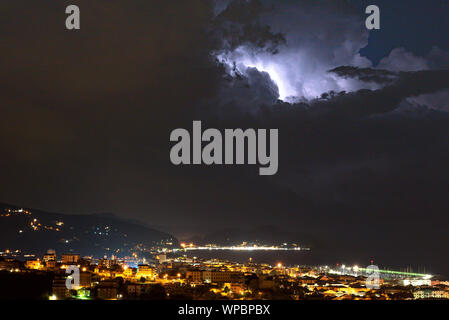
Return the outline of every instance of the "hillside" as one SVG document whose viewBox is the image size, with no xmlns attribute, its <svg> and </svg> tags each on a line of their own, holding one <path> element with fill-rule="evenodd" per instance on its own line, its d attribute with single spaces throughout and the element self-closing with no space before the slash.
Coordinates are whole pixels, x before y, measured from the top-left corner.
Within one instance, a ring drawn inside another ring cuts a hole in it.
<svg viewBox="0 0 449 320">
<path fill-rule="evenodd" d="M 0 204 L 0 251 L 7 250 L 20 250 L 24 253 L 31 254 L 43 254 L 49 247 L 60 252 L 71 252 L 98 257 L 105 255 L 130 256 L 135 252 L 142 253 L 161 246 L 177 245 L 178 241 L 171 235 L 145 226 L 136 222 L 123 220 L 111 214 L 100 214 L 70 215 L 47 212 L 30 208 L 26 208 L 5 204 Z"/>
</svg>

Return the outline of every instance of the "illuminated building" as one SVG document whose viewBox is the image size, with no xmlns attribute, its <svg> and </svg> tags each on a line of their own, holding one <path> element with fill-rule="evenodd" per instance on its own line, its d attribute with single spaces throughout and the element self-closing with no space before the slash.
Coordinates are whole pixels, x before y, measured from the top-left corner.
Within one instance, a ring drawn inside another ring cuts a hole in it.
<svg viewBox="0 0 449 320">
<path fill-rule="evenodd" d="M 166 254 L 161 254 L 156 257 L 160 264 L 161 262 L 161 264 L 167 261 L 167 257 Z"/>
<path fill-rule="evenodd" d="M 422 288 L 413 292 L 413 295 L 415 299 L 449 299 L 449 292 L 436 288 L 428 287 L 430 288 Z"/>
<path fill-rule="evenodd" d="M 202 272 L 202 277 L 205 282 L 212 283 L 233 282 L 242 282 L 243 280 L 243 276 L 244 275 L 239 272 L 225 271 L 211 271 L 207 270 Z"/>
<path fill-rule="evenodd" d="M 99 299 L 108 300 L 113 300 L 117 299 L 118 293 L 118 282 L 114 280 L 108 280 L 104 281 L 101 281 L 98 286 L 97 291 L 97 296 Z"/>
<path fill-rule="evenodd" d="M 110 259 L 104 258 L 99 260 L 99 266 L 103 267 L 110 268 L 113 266 L 118 264 L 117 260 L 113 259 Z"/>
<path fill-rule="evenodd" d="M 127 284 L 126 289 L 128 296 L 135 297 L 139 297 L 145 290 L 145 285 L 139 284 Z"/>
<path fill-rule="evenodd" d="M 62 263 L 65 264 L 77 264 L 80 259 L 80 255 L 78 254 L 63 254 L 62 257 Z"/>
<path fill-rule="evenodd" d="M 53 296 L 58 299 L 64 299 L 69 298 L 71 297 L 70 292 L 66 286 L 66 279 L 63 277 L 53 279 L 52 290 Z"/>
<path fill-rule="evenodd" d="M 26 268 L 29 269 L 35 269 L 37 270 L 41 268 L 41 263 L 39 259 L 34 259 L 36 260 L 27 260 L 25 264 Z"/>
<path fill-rule="evenodd" d="M 232 291 L 230 292 L 238 294 L 243 295 L 247 289 L 247 288 L 244 284 L 240 283 L 230 283 L 225 285 Z"/>
<path fill-rule="evenodd" d="M 142 264 L 138 266 L 138 271 L 137 276 L 140 277 L 148 277 L 152 278 L 156 277 L 157 274 L 156 269 L 150 266 L 145 264 Z"/>
<path fill-rule="evenodd" d="M 52 261 L 56 261 L 56 254 L 55 250 L 49 249 L 45 255 L 43 257 L 43 261 L 45 262 Z"/>
<path fill-rule="evenodd" d="M 408 285 L 415 286 L 430 286 L 431 284 L 431 280 L 429 279 L 407 279 L 403 280 L 403 286 L 410 286 Z"/>
<path fill-rule="evenodd" d="M 84 288 L 89 287 L 91 286 L 92 278 L 92 274 L 89 272 L 81 272 L 80 275 L 80 287 Z"/>
<path fill-rule="evenodd" d="M 186 279 L 190 281 L 191 282 L 198 283 L 202 282 L 202 271 L 198 270 L 188 270 L 186 274 Z"/>
<path fill-rule="evenodd" d="M 127 277 L 134 277 L 136 275 L 137 271 L 137 270 L 138 269 L 134 268 L 125 267 L 124 270 L 123 274 Z"/>
<path fill-rule="evenodd" d="M 22 263 L 21 262 L 14 259 L 6 259 L 1 261 L 0 262 L 0 270 L 14 270 L 19 269 L 22 267 Z"/>
<path fill-rule="evenodd" d="M 78 290 L 77 289 L 77 294 L 76 298 L 82 300 L 89 300 L 91 296 L 91 291 L 89 289 L 83 288 Z"/>
</svg>

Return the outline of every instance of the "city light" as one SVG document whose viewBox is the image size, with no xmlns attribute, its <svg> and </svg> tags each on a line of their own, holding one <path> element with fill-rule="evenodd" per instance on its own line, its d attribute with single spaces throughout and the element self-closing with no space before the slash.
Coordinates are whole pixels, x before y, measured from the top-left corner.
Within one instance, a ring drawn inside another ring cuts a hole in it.
<svg viewBox="0 0 449 320">
<path fill-rule="evenodd" d="M 196 247 L 194 246 L 190 247 L 183 243 L 179 244 L 183 249 L 175 249 L 170 250 L 173 252 L 177 252 L 182 250 L 185 251 L 192 251 L 196 250 L 200 251 L 205 250 L 219 250 L 240 251 L 309 251 L 311 248 L 299 247 L 295 247 L 291 248 L 272 246 L 255 246 L 257 245 L 251 246 L 200 246 Z"/>
<path fill-rule="evenodd" d="M 136 299 L 156 285 L 161 285 L 167 297 L 183 293 L 192 294 L 191 288 L 208 285 L 197 292 L 199 294 L 205 290 L 217 299 L 223 298 L 240 300 L 247 299 L 273 299 L 273 288 L 283 297 L 288 296 L 292 299 L 299 300 L 318 295 L 323 299 L 341 300 L 346 299 L 369 300 L 392 300 L 399 291 L 401 296 L 410 299 L 441 298 L 449 298 L 449 285 L 447 290 L 440 286 L 443 282 L 430 280 L 433 275 L 389 270 L 379 270 L 381 284 L 377 292 L 366 286 L 368 268 L 355 265 L 351 266 L 344 264 L 338 265 L 335 270 L 326 266 L 293 266 L 280 261 L 272 265 L 249 262 L 246 264 L 215 259 L 193 258 L 184 253 L 180 256 L 174 255 L 160 259 L 141 258 L 141 262 L 149 262 L 149 264 L 137 264 L 135 269 L 126 262 L 115 255 L 97 260 L 89 258 L 89 266 L 82 264 L 63 264 L 57 261 L 48 268 L 45 263 L 41 263 L 39 271 L 55 272 L 51 293 L 48 300 L 58 300 L 71 299 L 84 300 L 99 299 L 103 300 Z M 80 283 L 74 286 L 75 290 L 68 290 L 66 286 L 67 278 L 75 282 L 76 274 L 62 274 L 56 270 L 68 267 L 72 268 L 78 266 L 83 272 L 79 277 Z M 42 261 L 34 257 L 26 262 L 27 272 L 31 272 L 31 269 Z M 80 255 L 72 254 L 62 254 L 62 261 L 78 261 Z M 50 249 L 45 256 L 46 260 L 56 254 Z M 292 287 L 301 287 L 300 294 L 290 291 Z M 20 268 L 10 268 L 10 272 L 22 271 Z M 249 285 L 246 276 L 253 280 L 253 285 Z M 153 257 L 161 256 L 155 248 Z M 205 298 L 200 295 L 198 299 Z"/>
</svg>

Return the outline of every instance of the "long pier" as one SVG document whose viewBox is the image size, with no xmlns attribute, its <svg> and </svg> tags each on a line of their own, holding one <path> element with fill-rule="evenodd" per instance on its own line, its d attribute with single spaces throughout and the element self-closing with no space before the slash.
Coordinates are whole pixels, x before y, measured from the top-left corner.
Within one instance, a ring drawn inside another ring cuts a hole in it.
<svg viewBox="0 0 449 320">
<path fill-rule="evenodd" d="M 410 272 L 406 272 L 390 270 L 379 270 L 381 269 L 377 270 L 376 271 L 383 274 L 396 275 L 401 276 L 416 277 L 420 277 L 429 279 L 433 276 L 429 274 L 416 273 Z M 358 270 L 367 273 L 373 273 L 373 269 L 363 268 L 359 267 Z"/>
</svg>

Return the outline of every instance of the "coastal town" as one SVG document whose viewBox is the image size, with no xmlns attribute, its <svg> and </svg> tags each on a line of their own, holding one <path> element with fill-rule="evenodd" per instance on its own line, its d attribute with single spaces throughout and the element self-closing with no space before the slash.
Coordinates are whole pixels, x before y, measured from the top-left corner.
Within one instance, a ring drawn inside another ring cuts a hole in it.
<svg viewBox="0 0 449 320">
<path fill-rule="evenodd" d="M 90 257 L 82 257 L 78 254 L 67 253 L 57 256 L 56 252 L 50 249 L 39 257 L 30 257 L 24 261 L 7 257 L 8 252 L 2 252 L 0 259 L 0 277 L 4 284 L 8 285 L 8 295 L 28 297 L 27 289 L 36 293 L 33 298 L 55 300 L 75 299 L 82 300 L 161 300 L 165 299 L 186 300 L 383 300 L 449 299 L 449 281 L 444 281 L 431 275 L 381 270 L 381 275 L 377 289 L 367 285 L 367 269 L 357 266 L 288 266 L 280 262 L 275 265 L 254 263 L 251 259 L 246 263 L 238 263 L 216 259 L 203 259 L 187 256 L 185 250 L 172 254 L 162 253 L 136 264 L 132 257 L 122 259 L 114 256 L 97 259 Z"/>
</svg>

